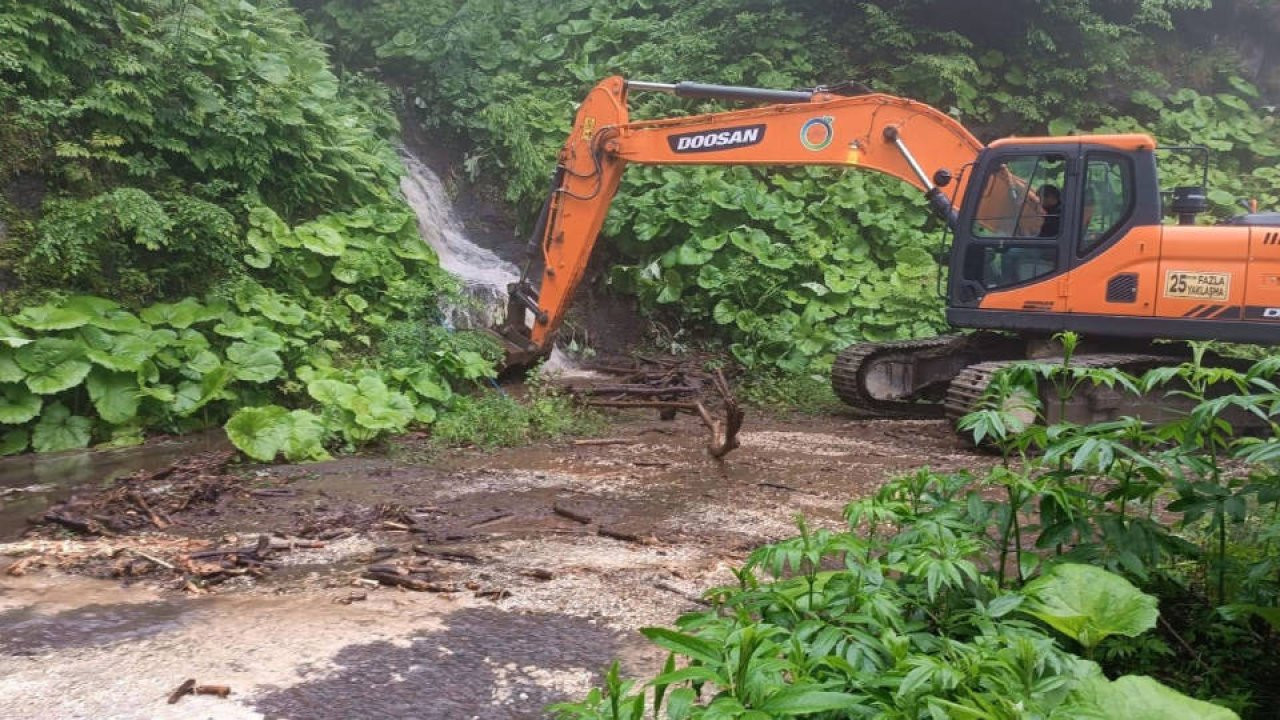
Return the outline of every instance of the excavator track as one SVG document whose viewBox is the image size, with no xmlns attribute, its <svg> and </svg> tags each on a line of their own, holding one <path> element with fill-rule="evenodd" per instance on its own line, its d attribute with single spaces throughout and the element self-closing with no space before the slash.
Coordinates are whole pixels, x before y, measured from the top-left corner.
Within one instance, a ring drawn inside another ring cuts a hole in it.
<svg viewBox="0 0 1280 720">
<path fill-rule="evenodd" d="M 1065 418 L 1079 424 L 1113 419 L 1122 415 L 1141 415 L 1157 421 L 1170 413 L 1168 398 L 1136 398 L 1119 390 L 1085 382 L 1079 386 L 1065 407 Z M 980 408 L 982 398 L 994 376 L 1001 370 L 1025 359 L 1010 359 L 977 363 L 966 368 L 955 376 L 948 387 L 944 402 L 945 415 L 954 425 L 964 416 Z M 1178 362 L 1182 359 L 1175 355 L 1127 353 L 1092 353 L 1073 356 L 1071 366 L 1081 368 L 1116 368 L 1137 376 L 1157 366 Z M 1041 407 L 1049 416 L 1050 422 L 1056 422 L 1063 411 L 1052 386 L 1043 380 L 1039 389 Z M 1061 364 L 1062 357 L 1043 357 L 1032 361 L 1047 364 Z"/>
<path fill-rule="evenodd" d="M 1020 345 L 1003 338 L 994 338 L 984 334 L 939 336 L 932 338 L 882 343 L 859 343 L 846 348 L 838 354 L 831 373 L 833 389 L 845 403 L 874 415 L 892 417 L 940 417 L 943 413 L 941 401 L 952 378 L 970 364 L 994 358 L 1020 357 Z"/>
</svg>

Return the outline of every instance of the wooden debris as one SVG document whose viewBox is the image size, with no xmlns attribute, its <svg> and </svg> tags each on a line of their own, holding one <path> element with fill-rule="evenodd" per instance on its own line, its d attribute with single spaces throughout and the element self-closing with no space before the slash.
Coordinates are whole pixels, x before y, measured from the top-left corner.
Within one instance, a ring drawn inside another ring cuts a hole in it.
<svg viewBox="0 0 1280 720">
<path fill-rule="evenodd" d="M 664 581 L 658 581 L 654 583 L 654 587 L 677 595 L 693 603 L 705 606 L 709 606 L 712 604 L 705 599 L 686 592 Z"/>
<path fill-rule="evenodd" d="M 737 438 L 744 418 L 744 413 L 720 370 L 710 373 L 690 368 L 682 368 L 668 362 L 659 369 L 609 367 L 592 369 L 622 376 L 622 383 L 566 388 L 569 392 L 581 398 L 588 406 L 614 408 L 649 408 L 658 410 L 663 421 L 673 419 L 678 412 L 696 415 L 709 430 L 708 453 L 715 458 L 721 458 L 739 446 Z M 717 413 L 709 400 L 700 399 L 709 386 L 718 397 L 715 403 L 721 408 Z M 611 440 L 599 444 L 614 444 Z"/>
<path fill-rule="evenodd" d="M 212 695 L 221 698 L 227 698 L 231 693 L 229 686 L 221 685 L 199 685 L 194 688 L 194 693 L 198 695 Z"/>
<path fill-rule="evenodd" d="M 413 591 L 440 592 L 457 592 L 456 586 L 444 585 L 405 575 L 370 571 L 365 574 L 365 578 L 376 581 L 384 585 L 400 587 Z"/>
<path fill-rule="evenodd" d="M 30 566 L 39 559 L 35 556 L 29 556 L 19 559 L 7 566 L 5 570 L 5 575 L 16 577 L 24 576 L 27 572 Z"/>
<path fill-rule="evenodd" d="M 250 495 L 256 497 L 291 497 L 297 495 L 297 491 L 290 488 L 260 488 L 248 491 Z"/>
<path fill-rule="evenodd" d="M 600 438 L 596 439 L 586 439 L 574 440 L 571 444 L 574 446 L 598 446 L 621 445 L 628 445 L 637 444 L 639 441 L 635 439 L 623 438 Z"/>
<path fill-rule="evenodd" d="M 449 549 L 435 548 L 424 545 L 414 545 L 412 549 L 414 553 L 428 556 L 451 562 L 467 564 L 479 564 L 484 562 L 480 557 L 471 553 Z"/>
<path fill-rule="evenodd" d="M 168 704 L 175 704 L 181 700 L 186 695 L 192 694 L 196 685 L 196 679 L 190 678 L 181 683 L 168 697 Z"/>
<path fill-rule="evenodd" d="M 128 548 L 126 551 L 156 565 L 175 572 L 177 569 L 173 564 L 154 556 L 136 549 Z"/>
<path fill-rule="evenodd" d="M 602 536 L 627 542 L 645 545 L 652 545 L 658 543 L 657 538 L 651 535 L 644 536 L 621 529 L 605 526 L 598 527 L 597 533 Z"/>
<path fill-rule="evenodd" d="M 108 489 L 84 488 L 67 500 L 52 506 L 43 516 L 39 524 L 60 526 L 82 535 L 112 537 L 149 527 L 162 530 L 174 524 L 173 516 L 198 505 L 213 504 L 224 494 L 244 492 L 243 481 L 237 476 L 225 472 L 225 468 L 235 456 L 233 450 L 196 454 L 156 471 L 139 471 L 117 481 Z"/>
<path fill-rule="evenodd" d="M 559 515 L 568 519 L 584 524 L 589 524 L 593 521 L 590 516 L 576 511 L 557 503 L 553 507 L 554 514 Z"/>
<path fill-rule="evenodd" d="M 470 529 L 478 528 L 513 517 L 512 513 L 500 513 L 480 519 L 471 523 L 467 526 Z"/>
</svg>

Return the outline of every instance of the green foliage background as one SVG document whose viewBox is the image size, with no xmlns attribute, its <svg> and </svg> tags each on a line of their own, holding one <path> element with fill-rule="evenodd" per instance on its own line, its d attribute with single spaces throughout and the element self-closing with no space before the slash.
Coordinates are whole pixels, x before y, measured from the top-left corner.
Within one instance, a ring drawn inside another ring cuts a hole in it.
<svg viewBox="0 0 1280 720">
<path fill-rule="evenodd" d="M 1238 214 L 1237 197 L 1255 197 L 1267 208 L 1278 205 L 1280 128 L 1231 44 L 1262 43 L 1280 20 L 1267 3 L 1194 0 L 1005 2 L 716 0 L 694 3 L 663 0 L 516 2 L 510 0 L 337 0 L 304 4 L 319 36 L 333 44 L 339 65 L 375 73 L 397 87 L 422 127 L 458 149 L 472 178 L 495 185 L 527 220 L 540 206 L 546 179 L 579 100 L 590 86 L 608 74 L 663 81 L 685 80 L 788 88 L 859 79 L 872 88 L 927 101 L 953 114 L 985 140 L 1008 134 L 1131 129 L 1153 131 L 1164 144 L 1205 143 L 1213 148 L 1214 214 Z M 795 370 L 826 365 L 837 349 L 857 340 L 911 337 L 944 330 L 935 262 L 939 230 L 914 192 L 892 179 L 823 170 L 702 169 L 633 169 L 627 173 L 605 232 L 613 268 L 607 277 L 621 292 L 637 294 L 646 311 L 727 343 L 744 364 Z M 631 98 L 636 119 L 711 110 L 720 106 L 641 94 Z M 1166 186 L 1191 180 L 1189 166 L 1175 159 L 1166 165 Z M 1209 31 L 1231 38 L 1214 44 Z"/>
<path fill-rule="evenodd" d="M 327 447 L 358 444 L 433 418 L 452 398 L 452 385 L 489 375 L 491 362 L 438 328 L 436 301 L 449 287 L 397 190 L 401 169 L 389 139 L 397 128 L 384 90 L 353 74 L 340 79 L 294 9 L 276 2 L 134 0 L 9 2 L 0 9 L 0 180 L 7 318 L 0 319 L 0 422 L 5 423 L 2 452 L 64 450 L 96 443 L 135 443 L 148 430 L 179 432 L 221 422 L 237 412 L 227 430 L 240 448 L 257 459 L 324 457 Z"/>
<path fill-rule="evenodd" d="M 233 425 L 237 442 L 260 456 L 320 456 L 325 446 L 351 445 L 431 419 L 453 404 L 453 388 L 491 372 L 482 349 L 439 329 L 436 303 L 450 283 L 419 244 L 397 187 L 394 99 L 433 141 L 456 153 L 469 179 L 493 188 L 527 221 L 540 205 L 543 185 L 579 97 L 604 75 L 789 87 L 860 78 L 873 88 L 923 99 L 952 113 L 985 138 L 1011 133 L 1143 128 L 1171 143 L 1203 142 L 1214 148 L 1215 213 L 1229 216 L 1238 196 L 1276 205 L 1280 138 L 1265 92 L 1277 91 L 1276 77 L 1259 75 L 1263 92 L 1249 81 L 1233 41 L 1260 46 L 1280 19 L 1268 3 L 1196 0 L 988 2 L 777 0 L 515 2 L 511 0 L 234 0 L 15 0 L 0 9 L 0 275 L 5 287 L 0 393 L 11 406 L 5 450 L 57 449 L 107 441 L 133 442 L 147 429 L 179 431 L 222 421 L 240 407 L 259 408 Z M 723 342 L 745 366 L 793 371 L 820 368 L 850 341 L 924 335 L 944 329 L 935 261 L 940 231 L 912 190 L 889 178 L 816 169 L 654 168 L 630 171 L 607 225 L 608 284 L 640 299 L 643 310 L 698 337 Z M 635 118 L 712 110 L 717 105 L 638 95 Z M 47 414 L 75 432 L 34 432 Z M 1169 183 L 1186 181 L 1190 168 L 1170 162 Z M 308 414 L 260 409 L 276 403 Z"/>
</svg>

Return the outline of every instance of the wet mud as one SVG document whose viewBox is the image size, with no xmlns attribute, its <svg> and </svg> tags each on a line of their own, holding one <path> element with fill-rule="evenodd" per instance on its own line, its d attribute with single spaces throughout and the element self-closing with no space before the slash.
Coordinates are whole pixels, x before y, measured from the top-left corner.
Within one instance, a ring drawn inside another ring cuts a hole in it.
<svg viewBox="0 0 1280 720">
<path fill-rule="evenodd" d="M 841 528 L 844 504 L 875 491 L 888 476 L 928 464 L 939 471 L 977 468 L 991 461 L 966 449 L 943 422 L 866 420 L 838 415 L 795 419 L 749 417 L 739 449 L 720 462 L 705 455 L 705 432 L 693 417 L 665 423 L 639 413 L 618 415 L 605 438 L 500 450 L 438 450 L 406 438 L 382 453 L 308 465 L 242 469 L 257 487 L 288 489 L 279 495 L 229 495 L 208 511 L 176 518 L 174 526 L 130 536 L 87 538 L 68 534 L 0 543 L 0 717 L 239 718 L 541 718 L 546 704 L 582 696 L 616 656 L 631 673 L 652 672 L 664 658 L 636 632 L 640 627 L 670 624 L 708 588 L 733 582 L 731 571 L 755 546 L 794 535 L 794 515 L 803 513 L 814 526 Z M 136 546 L 162 560 L 202 547 L 250 544 L 259 534 L 314 537 L 333 527 L 350 531 L 320 547 L 282 553 L 276 570 L 259 579 L 240 577 L 190 593 L 180 577 L 162 571 L 131 578 L 108 578 L 101 564 L 49 563 L 16 578 L 2 574 L 10 562 L 42 553 L 111 558 Z M 434 592 L 412 592 L 367 581 L 367 567 L 409 564 L 429 575 Z M 188 697 L 170 707 L 167 695 L 186 678 L 233 687 L 230 698 Z"/>
</svg>

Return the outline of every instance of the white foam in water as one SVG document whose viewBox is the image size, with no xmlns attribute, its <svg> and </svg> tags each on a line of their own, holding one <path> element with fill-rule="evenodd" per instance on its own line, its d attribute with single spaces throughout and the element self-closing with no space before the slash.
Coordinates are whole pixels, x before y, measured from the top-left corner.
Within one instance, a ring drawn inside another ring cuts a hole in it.
<svg viewBox="0 0 1280 720">
<path fill-rule="evenodd" d="M 401 180 L 401 190 L 416 216 L 420 235 L 439 257 L 441 267 L 461 279 L 468 302 L 460 306 L 445 307 L 446 321 L 450 327 L 461 329 L 484 329 L 504 320 L 508 295 L 506 286 L 518 280 L 518 269 L 489 250 L 473 243 L 467 236 L 438 175 L 407 151 L 401 150 L 401 156 L 408 174 Z"/>
<path fill-rule="evenodd" d="M 539 373 L 544 376 L 566 379 L 572 378 L 586 379 L 604 377 L 600 373 L 582 368 L 579 364 L 558 347 L 553 347 L 547 358 L 539 368 Z"/>
</svg>

